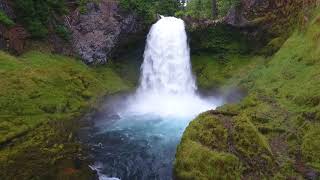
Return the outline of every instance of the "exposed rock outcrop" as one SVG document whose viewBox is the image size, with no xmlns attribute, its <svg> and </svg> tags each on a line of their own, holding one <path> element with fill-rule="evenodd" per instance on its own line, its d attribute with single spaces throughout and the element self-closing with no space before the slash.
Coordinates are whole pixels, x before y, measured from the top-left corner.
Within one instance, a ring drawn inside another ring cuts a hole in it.
<svg viewBox="0 0 320 180">
<path fill-rule="evenodd" d="M 137 32 L 139 29 L 138 21 L 137 17 L 133 14 L 122 12 L 117 2 L 115 1 L 103 0 L 98 3 L 88 3 L 86 7 L 86 12 L 82 14 L 79 11 L 79 9 L 75 10 L 70 16 L 66 18 L 66 22 L 67 26 L 71 29 L 72 35 L 72 45 L 75 51 L 83 60 L 87 64 L 102 64 L 106 63 L 111 55 L 113 50 L 120 42 L 120 36 L 124 36 L 133 33 Z"/>
<path fill-rule="evenodd" d="M 25 28 L 20 25 L 16 24 L 12 26 L 6 26 L 2 24 L 0 24 L 0 49 L 5 49 L 13 52 L 17 54 L 21 54 L 23 51 L 25 46 L 25 42 L 29 35 L 25 29 Z M 10 19 L 15 19 L 16 17 L 12 8 L 11 9 L 12 5 L 9 0 L 8 2 L 7 0 L 2 0 L 4 1 L 0 1 L 0 10 L 6 14 Z"/>
<path fill-rule="evenodd" d="M 3 41 L 1 44 L 2 44 L 2 48 L 5 49 L 12 51 L 17 54 L 22 54 L 25 48 L 25 44 L 26 40 L 29 36 L 28 32 L 21 26 L 20 25 L 16 25 L 13 27 L 7 28 L 0 25 L 0 32 L 3 32 L 2 37 L 0 37 Z"/>
<path fill-rule="evenodd" d="M 11 4 L 9 0 L 0 0 L 0 10 L 4 12 L 6 15 L 12 19 L 16 18 L 15 17 L 15 15 L 13 9 L 11 8 Z"/>
<path fill-rule="evenodd" d="M 236 6 L 230 9 L 226 16 L 216 20 L 204 19 L 197 19 L 189 17 L 184 18 L 190 32 L 192 49 L 221 52 L 221 50 L 236 52 L 239 52 L 239 48 L 247 46 L 246 50 L 250 50 L 252 52 L 258 52 L 265 55 L 271 55 L 278 50 L 294 30 L 296 26 L 303 27 L 307 25 L 309 16 L 312 11 L 313 7 L 318 6 L 316 0 L 288 0 L 284 1 L 280 0 L 240 0 L 240 3 Z M 237 47 L 233 46 L 239 42 L 242 44 Z M 228 38 L 231 35 L 237 37 Z"/>
<path fill-rule="evenodd" d="M 294 29 L 297 24 L 308 24 L 305 22 L 309 20 L 303 17 L 307 17 L 313 7 L 317 5 L 316 0 L 288 0 L 284 1 L 274 0 L 241 0 L 240 4 L 236 7 L 231 9 L 225 19 L 225 23 L 234 27 L 238 27 L 252 40 L 259 41 L 261 44 L 261 46 L 265 46 L 264 53 L 267 54 L 272 54 L 280 48 L 280 47 L 290 35 Z"/>
</svg>

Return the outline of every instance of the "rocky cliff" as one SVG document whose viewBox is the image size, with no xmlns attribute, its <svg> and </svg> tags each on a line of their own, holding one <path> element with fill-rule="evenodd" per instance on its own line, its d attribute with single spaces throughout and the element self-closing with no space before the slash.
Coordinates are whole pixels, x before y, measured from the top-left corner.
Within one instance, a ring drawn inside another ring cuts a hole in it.
<svg viewBox="0 0 320 180">
<path fill-rule="evenodd" d="M 133 14 L 124 13 L 120 8 L 116 1 L 103 0 L 98 3 L 88 3 L 86 6 L 86 13 L 80 13 L 78 9 L 71 13 L 69 17 L 67 17 L 66 22 L 72 33 L 72 47 L 87 64 L 102 64 L 107 62 L 111 54 L 114 49 L 120 42 L 122 36 L 127 36 L 130 34 L 138 32 L 141 28 L 139 25 L 137 17 Z"/>
<path fill-rule="evenodd" d="M 301 27 L 305 27 L 308 22 L 311 11 L 317 4 L 315 0 L 305 1 L 307 0 L 268 0 L 264 1 L 258 0 L 240 0 L 237 6 L 231 8 L 225 17 L 215 20 L 186 18 L 186 21 L 190 30 L 191 44 L 195 50 L 201 50 L 222 52 L 221 50 L 229 52 L 245 52 L 242 50 L 249 50 L 252 52 L 257 52 L 267 55 L 271 55 L 278 50 L 281 46 L 296 28 L 297 26 Z M 247 48 L 243 49 L 244 45 Z M 233 36 L 232 39 L 228 37 Z"/>
<path fill-rule="evenodd" d="M 65 24 L 70 37 L 67 42 L 61 38 L 53 27 L 48 26 L 49 32 L 48 37 L 43 40 L 48 43 L 49 49 L 56 53 L 79 56 L 86 64 L 102 64 L 106 63 L 116 49 L 130 40 L 132 35 L 142 31 L 142 27 L 138 17 L 133 13 L 121 10 L 118 1 L 102 0 L 98 2 L 89 2 L 82 6 L 71 3 L 67 3 L 69 11 L 67 15 L 55 18 L 56 23 Z M 22 26 L 18 24 L 8 27 L 0 23 L 0 48 L 9 50 L 19 54 L 23 52 L 25 47 L 25 43 L 28 39 L 28 33 Z M 4 0 L 0 2 L 0 10 L 11 19 L 16 22 L 16 18 L 14 10 L 14 2 Z"/>
</svg>

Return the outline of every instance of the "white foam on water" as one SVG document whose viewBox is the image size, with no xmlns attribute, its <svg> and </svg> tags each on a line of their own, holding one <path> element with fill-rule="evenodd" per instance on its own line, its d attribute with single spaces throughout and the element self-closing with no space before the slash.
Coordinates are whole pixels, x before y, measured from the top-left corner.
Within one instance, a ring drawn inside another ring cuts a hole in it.
<svg viewBox="0 0 320 180">
<path fill-rule="evenodd" d="M 217 99 L 207 97 L 203 99 L 196 93 L 197 87 L 192 71 L 190 60 L 190 52 L 187 40 L 187 35 L 185 29 L 185 25 L 183 20 L 173 17 L 163 17 L 152 26 L 147 38 L 147 41 L 144 54 L 144 60 L 141 69 L 141 73 L 140 84 L 135 95 L 128 101 L 128 106 L 124 114 L 152 114 L 164 117 L 168 116 L 181 117 L 193 117 L 200 113 L 210 109 L 214 109 L 218 103 Z"/>
<path fill-rule="evenodd" d="M 140 139 L 143 135 L 143 140 L 149 143 L 151 151 L 161 158 L 167 155 L 165 148 L 174 147 L 178 142 L 185 128 L 192 119 L 200 113 L 214 108 L 222 102 L 212 97 L 201 98 L 197 93 L 197 87 L 195 79 L 192 73 L 192 69 L 190 61 L 190 53 L 184 21 L 174 17 L 163 17 L 152 26 L 148 35 L 144 55 L 144 59 L 141 70 L 140 84 L 134 95 L 130 96 L 124 103 L 125 107 L 116 106 L 117 112 L 120 118 L 110 127 L 106 128 L 101 126 L 102 132 L 109 131 L 125 130 L 132 134 L 132 138 Z M 92 166 L 98 173 L 100 180 L 118 180 L 118 178 L 108 177 L 101 173 L 103 166 L 99 165 Z M 152 139 L 158 139 L 154 144 Z M 145 128 L 142 132 L 141 128 Z"/>
</svg>

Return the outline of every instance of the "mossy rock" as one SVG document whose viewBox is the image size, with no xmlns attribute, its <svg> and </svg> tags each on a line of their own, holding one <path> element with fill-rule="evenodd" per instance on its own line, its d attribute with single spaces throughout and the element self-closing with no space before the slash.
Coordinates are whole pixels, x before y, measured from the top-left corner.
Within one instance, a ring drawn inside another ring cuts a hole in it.
<svg viewBox="0 0 320 180">
<path fill-rule="evenodd" d="M 273 176 L 273 171 L 276 166 L 270 147 L 266 140 L 259 132 L 246 115 L 234 115 L 216 111 L 210 111 L 200 115 L 193 121 L 189 125 L 184 134 L 181 142 L 177 149 L 175 164 L 175 177 L 178 179 L 240 179 L 244 177 L 259 177 L 263 178 Z"/>
<path fill-rule="evenodd" d="M 303 157 L 308 164 L 319 171 L 320 171 L 320 125 L 318 124 L 309 130 L 307 134 L 303 137 L 302 149 L 302 153 Z"/>
<path fill-rule="evenodd" d="M 79 155 L 78 149 L 79 145 L 74 142 L 76 140 L 69 138 L 69 134 L 75 132 L 78 127 L 79 122 L 74 122 L 73 119 L 79 119 L 80 115 L 86 112 L 99 102 L 101 97 L 123 90 L 129 90 L 131 87 L 111 68 L 106 66 L 96 67 L 89 67 L 85 65 L 79 60 L 68 57 L 31 51 L 19 57 L 12 56 L 4 52 L 0 51 L 0 142 L 1 146 L 0 155 L 0 179 L 89 179 L 90 175 L 90 170 L 85 162 L 81 168 L 77 168 L 71 165 L 67 165 L 61 160 L 69 160 Z"/>
<path fill-rule="evenodd" d="M 231 138 L 235 146 L 235 150 L 238 155 L 244 162 L 248 171 L 266 175 L 267 174 L 271 174 L 275 164 L 274 162 L 272 153 L 268 143 L 264 137 L 259 132 L 257 128 L 253 125 L 248 117 L 244 115 L 241 115 L 234 118 L 233 125 L 233 130 Z"/>
<path fill-rule="evenodd" d="M 191 140 L 186 140 L 179 146 L 175 164 L 175 179 L 191 179 L 203 180 L 220 179 L 240 179 L 242 172 L 243 168 L 239 159 L 235 155 L 228 153 L 214 151 L 211 149 L 201 144 Z"/>
</svg>

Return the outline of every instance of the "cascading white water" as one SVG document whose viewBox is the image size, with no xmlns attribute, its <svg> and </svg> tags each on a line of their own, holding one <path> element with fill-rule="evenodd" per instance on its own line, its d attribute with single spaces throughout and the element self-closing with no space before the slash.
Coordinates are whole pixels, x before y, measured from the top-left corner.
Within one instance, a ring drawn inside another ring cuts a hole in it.
<svg viewBox="0 0 320 180">
<path fill-rule="evenodd" d="M 162 17 L 159 21 L 152 26 L 147 38 L 147 42 L 144 54 L 144 61 L 141 68 L 141 74 L 140 85 L 135 96 L 132 100 L 128 108 L 130 112 L 140 114 L 153 114 L 161 116 L 192 117 L 204 111 L 215 108 L 215 101 L 207 97 L 205 101 L 199 97 L 196 92 L 197 88 L 191 69 L 189 48 L 187 40 L 187 35 L 185 29 L 184 21 L 174 17 Z"/>
<path fill-rule="evenodd" d="M 187 94 L 191 95 L 195 93 L 196 89 L 195 81 L 192 75 L 191 70 L 189 50 L 185 29 L 184 22 L 180 19 L 172 17 L 162 17 L 157 23 L 153 25 L 149 33 L 144 55 L 144 61 L 142 65 L 141 83 L 138 91 L 152 93 Z"/>
<path fill-rule="evenodd" d="M 189 50 L 185 29 L 184 22 L 180 19 L 172 17 L 164 17 L 153 25 L 148 36 L 147 42 L 144 54 L 144 61 L 141 68 L 141 74 L 140 85 L 133 96 L 129 96 L 127 101 L 123 100 L 122 97 L 118 100 L 110 101 L 111 105 L 106 107 L 113 109 L 118 116 L 111 116 L 105 121 L 98 122 L 96 126 L 100 131 L 92 136 L 88 136 L 96 144 L 92 147 L 97 162 L 90 168 L 97 170 L 100 180 L 117 180 L 109 177 L 117 177 L 121 179 L 172 179 L 172 163 L 174 159 L 176 147 L 179 142 L 184 130 L 192 119 L 200 113 L 210 109 L 214 109 L 217 104 L 216 99 L 207 97 L 203 100 L 197 93 L 197 87 L 191 69 Z"/>
</svg>

